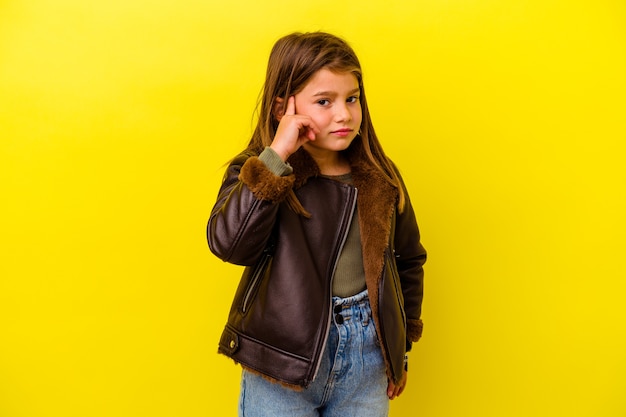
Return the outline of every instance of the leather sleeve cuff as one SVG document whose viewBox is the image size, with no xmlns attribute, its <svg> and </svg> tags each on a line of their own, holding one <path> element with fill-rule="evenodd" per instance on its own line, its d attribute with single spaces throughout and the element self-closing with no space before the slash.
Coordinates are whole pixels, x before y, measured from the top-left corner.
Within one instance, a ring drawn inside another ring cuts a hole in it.
<svg viewBox="0 0 626 417">
<path fill-rule="evenodd" d="M 264 162 L 257 157 L 250 157 L 243 165 L 239 174 L 239 178 L 252 192 L 256 198 L 273 202 L 279 202 L 285 199 L 292 188 L 295 180 L 295 175 L 279 176 L 271 172 Z"/>
</svg>

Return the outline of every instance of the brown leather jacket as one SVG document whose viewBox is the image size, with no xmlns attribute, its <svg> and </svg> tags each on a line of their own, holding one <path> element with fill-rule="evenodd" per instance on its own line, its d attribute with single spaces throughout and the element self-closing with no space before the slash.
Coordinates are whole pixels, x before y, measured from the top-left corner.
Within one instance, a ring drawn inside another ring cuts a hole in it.
<svg viewBox="0 0 626 417">
<path fill-rule="evenodd" d="M 401 378 L 405 353 L 421 337 L 422 325 L 420 317 L 423 292 L 423 264 L 426 259 L 413 209 L 407 195 L 405 208 L 402 213 L 396 213 L 397 190 L 361 158 L 348 156 L 351 162 L 353 186 L 319 176 L 319 169 L 308 153 L 302 148 L 288 159 L 294 173 L 283 177 L 274 176 L 255 155 L 242 153 L 233 160 L 227 170 L 207 227 L 207 238 L 211 251 L 222 260 L 246 267 L 235 295 L 226 326 L 219 343 L 219 352 L 230 357 L 248 369 L 289 386 L 307 387 L 316 375 L 331 321 L 331 280 L 356 204 L 361 233 L 366 284 L 381 348 L 387 367 L 387 376 L 397 382 Z M 288 207 L 284 200 L 290 189 L 294 190 L 298 199 L 312 216 L 307 218 L 297 214 Z"/>
</svg>

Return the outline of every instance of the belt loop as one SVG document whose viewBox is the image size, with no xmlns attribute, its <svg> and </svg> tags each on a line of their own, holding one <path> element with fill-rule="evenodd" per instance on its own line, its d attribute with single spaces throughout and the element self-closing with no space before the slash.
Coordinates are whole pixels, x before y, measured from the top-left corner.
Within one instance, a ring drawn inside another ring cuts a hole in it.
<svg viewBox="0 0 626 417">
<path fill-rule="evenodd" d="M 366 327 L 369 323 L 370 315 L 371 315 L 366 303 L 362 302 L 361 304 L 360 302 L 360 311 L 362 322 L 363 327 Z"/>
</svg>

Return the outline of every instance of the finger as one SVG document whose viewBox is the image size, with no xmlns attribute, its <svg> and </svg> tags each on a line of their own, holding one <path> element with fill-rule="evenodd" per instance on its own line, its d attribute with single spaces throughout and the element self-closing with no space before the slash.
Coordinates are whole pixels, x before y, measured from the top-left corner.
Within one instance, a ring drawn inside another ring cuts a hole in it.
<svg viewBox="0 0 626 417">
<path fill-rule="evenodd" d="M 316 135 L 320 133 L 320 131 L 314 123 L 311 123 L 308 127 L 306 134 L 309 140 L 313 141 L 316 139 Z"/>
<path fill-rule="evenodd" d="M 287 106 L 286 108 L 285 115 L 295 115 L 295 98 L 294 96 L 290 96 L 288 100 Z"/>
<path fill-rule="evenodd" d="M 400 383 L 399 385 L 395 385 L 392 381 L 389 381 L 387 390 L 387 394 L 390 400 L 392 400 L 398 397 L 403 393 L 405 386 L 404 384 Z"/>
<path fill-rule="evenodd" d="M 408 376 L 407 372 L 403 370 L 403 375 L 401 380 L 399 383 L 396 387 L 395 393 L 394 397 L 399 397 L 404 391 L 406 387 Z"/>
<path fill-rule="evenodd" d="M 400 396 L 403 393 L 404 389 L 404 385 L 399 385 L 401 386 L 396 386 L 396 389 L 394 391 L 394 398 L 396 398 Z"/>
</svg>

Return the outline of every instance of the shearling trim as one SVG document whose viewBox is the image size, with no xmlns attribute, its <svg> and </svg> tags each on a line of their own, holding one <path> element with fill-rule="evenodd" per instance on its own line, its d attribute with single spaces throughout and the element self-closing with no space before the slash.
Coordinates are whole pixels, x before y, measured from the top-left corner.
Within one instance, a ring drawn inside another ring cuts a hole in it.
<svg viewBox="0 0 626 417">
<path fill-rule="evenodd" d="M 385 187 L 382 182 L 377 184 L 375 180 L 367 176 L 359 180 L 359 176 L 354 174 L 353 179 L 355 185 L 359 190 L 358 212 L 359 216 L 359 224 L 361 231 L 363 258 L 366 285 L 368 289 L 369 298 L 375 325 L 377 329 L 381 329 L 379 309 L 379 283 L 384 263 L 384 252 L 388 244 L 390 229 L 391 217 L 395 201 L 395 194 L 390 186 Z M 385 346 L 381 343 L 381 348 L 386 364 L 389 379 L 395 379 L 391 372 L 391 367 L 388 361 Z M 367 213 L 365 220 L 361 213 Z M 369 187 L 364 184 L 370 183 Z"/>
<path fill-rule="evenodd" d="M 411 342 L 417 342 L 421 338 L 423 329 L 423 323 L 421 319 L 409 319 L 407 322 L 407 339 Z"/>
<path fill-rule="evenodd" d="M 398 190 L 387 181 L 380 172 L 366 162 L 366 158 L 357 142 L 348 155 L 351 165 L 354 186 L 359 190 L 357 201 L 361 234 L 365 279 L 375 325 L 377 329 L 381 329 L 379 317 L 379 283 L 384 265 L 385 251 L 389 243 L 392 216 L 398 197 Z M 387 353 L 383 343 L 380 343 L 381 348 L 386 365 L 387 374 L 390 379 L 399 379 L 399 375 L 394 377 L 391 373 L 391 367 L 387 358 Z"/>
<path fill-rule="evenodd" d="M 303 186 L 309 178 L 318 176 L 321 172 L 317 164 L 313 158 L 305 149 L 301 147 L 286 160 L 292 167 L 296 178 L 294 184 L 294 188 L 297 189 Z"/>
<path fill-rule="evenodd" d="M 299 392 L 304 390 L 304 387 L 297 385 L 287 383 L 268 376 L 262 373 L 242 364 L 242 368 L 251 373 L 260 376 L 264 379 L 272 383 L 278 384 L 286 388 Z"/>
<path fill-rule="evenodd" d="M 257 199 L 266 200 L 273 202 L 280 202 L 285 199 L 289 191 L 292 189 L 295 179 L 295 175 L 281 176 L 274 175 L 258 157 L 254 156 L 247 159 L 243 165 L 239 175 L 239 179 L 248 186 Z"/>
<path fill-rule="evenodd" d="M 231 358 L 236 365 L 241 365 L 242 368 L 251 373 L 255 375 L 260 376 L 269 382 L 278 384 L 286 388 L 296 391 L 302 391 L 304 388 L 301 386 L 287 383 L 268 376 L 235 360 L 234 358 Z M 223 353 L 218 351 L 218 355 Z"/>
</svg>

